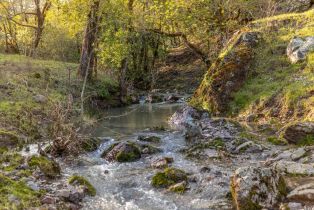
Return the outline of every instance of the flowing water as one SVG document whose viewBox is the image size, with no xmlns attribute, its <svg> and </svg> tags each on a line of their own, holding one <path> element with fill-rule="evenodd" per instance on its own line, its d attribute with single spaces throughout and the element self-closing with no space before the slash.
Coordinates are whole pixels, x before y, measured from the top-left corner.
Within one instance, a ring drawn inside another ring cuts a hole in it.
<svg viewBox="0 0 314 210">
<path fill-rule="evenodd" d="M 94 185 L 97 190 L 97 196 L 86 198 L 83 209 L 102 210 L 164 210 L 223 209 L 216 206 L 225 205 L 229 181 L 232 170 L 231 164 L 225 163 L 210 163 L 210 172 L 200 173 L 201 168 L 204 167 L 204 162 L 197 162 L 186 159 L 184 155 L 179 152 L 186 144 L 182 132 L 173 130 L 165 131 L 159 131 L 153 132 L 146 128 L 150 127 L 161 126 L 168 127 L 167 120 L 181 105 L 179 104 L 144 104 L 123 108 L 113 109 L 107 112 L 106 117 L 102 123 L 95 129 L 95 135 L 101 137 L 106 137 L 100 148 L 96 151 L 80 158 L 84 160 L 82 164 L 77 165 L 65 165 L 64 170 L 67 177 L 75 173 L 84 176 Z M 100 157 L 101 153 L 112 144 L 115 140 L 127 141 L 136 141 L 138 135 L 145 134 L 155 135 L 161 137 L 161 143 L 156 145 L 164 151 L 158 154 L 143 157 L 138 161 L 130 163 L 109 163 Z M 197 181 L 189 183 L 189 190 L 182 195 L 171 193 L 161 189 L 154 189 L 150 184 L 152 176 L 159 170 L 150 168 L 151 159 L 162 156 L 174 157 L 173 166 L 182 169 L 195 177 Z M 228 171 L 221 169 L 226 167 L 230 168 Z"/>
</svg>

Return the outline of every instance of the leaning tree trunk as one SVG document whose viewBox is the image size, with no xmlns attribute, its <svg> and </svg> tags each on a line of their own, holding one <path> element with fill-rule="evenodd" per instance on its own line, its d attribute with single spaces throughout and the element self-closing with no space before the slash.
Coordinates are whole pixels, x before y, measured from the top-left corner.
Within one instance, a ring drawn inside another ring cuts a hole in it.
<svg viewBox="0 0 314 210">
<path fill-rule="evenodd" d="M 85 30 L 84 35 L 81 52 L 80 64 L 78 72 L 81 78 L 85 78 L 86 74 L 87 75 L 87 79 L 90 80 L 92 76 L 95 63 L 95 51 L 94 49 L 96 44 L 97 38 L 97 34 L 99 26 L 99 18 L 98 16 L 100 0 L 95 0 L 92 5 L 90 11 L 88 15 L 88 21 Z"/>
</svg>

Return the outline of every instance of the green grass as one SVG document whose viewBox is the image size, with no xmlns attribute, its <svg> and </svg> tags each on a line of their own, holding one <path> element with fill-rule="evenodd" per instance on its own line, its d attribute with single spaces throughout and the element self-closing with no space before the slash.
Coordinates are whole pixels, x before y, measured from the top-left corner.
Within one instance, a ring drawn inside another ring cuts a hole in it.
<svg viewBox="0 0 314 210">
<path fill-rule="evenodd" d="M 40 205 L 40 192 L 36 192 L 31 189 L 27 186 L 26 186 L 24 182 L 20 181 L 15 181 L 7 177 L 0 173 L 0 209 L 27 209 L 30 207 L 35 207 Z M 10 194 L 12 197 L 12 195 L 16 197 L 19 202 L 17 203 L 11 202 L 9 198 Z"/>
<path fill-rule="evenodd" d="M 256 21 L 253 30 L 257 30 L 263 33 L 263 42 L 255 51 L 256 55 L 249 76 L 241 90 L 234 94 L 234 99 L 230 105 L 230 113 L 235 114 L 248 111 L 256 104 L 261 105 L 279 93 L 281 100 L 281 108 L 282 112 L 293 109 L 295 110 L 301 107 L 309 111 L 313 108 L 314 100 L 314 96 L 305 97 L 314 90 L 314 52 L 310 53 L 306 61 L 296 64 L 291 64 L 285 52 L 286 47 L 291 39 L 296 36 L 304 37 L 313 35 L 314 27 L 313 23 L 314 19 L 314 10 L 305 13 L 297 14 L 282 15 L 262 20 Z M 274 21 L 282 21 L 290 18 L 294 20 L 295 22 L 281 26 L 276 30 L 267 27 L 267 23 Z M 304 118 L 308 118 L 305 114 Z"/>
<path fill-rule="evenodd" d="M 24 142 L 34 142 L 39 141 L 49 133 L 43 124 L 46 124 L 56 103 L 66 104 L 68 100 L 70 94 L 74 97 L 73 109 L 80 109 L 80 94 L 82 87 L 82 81 L 78 78 L 76 72 L 79 64 L 59 62 L 57 61 L 35 59 L 19 55 L 14 55 L 0 54 L 0 130 L 9 130 L 14 132 L 18 137 L 23 136 Z M 100 80 L 95 80 L 87 84 L 85 97 L 97 96 L 106 99 L 110 98 L 110 94 L 117 91 L 115 81 L 107 77 L 104 77 L 103 73 L 99 72 L 99 78 L 105 78 Z M 42 95 L 46 97 L 47 103 L 37 103 L 33 98 L 37 95 Z M 88 104 L 88 99 L 85 103 Z"/>
</svg>

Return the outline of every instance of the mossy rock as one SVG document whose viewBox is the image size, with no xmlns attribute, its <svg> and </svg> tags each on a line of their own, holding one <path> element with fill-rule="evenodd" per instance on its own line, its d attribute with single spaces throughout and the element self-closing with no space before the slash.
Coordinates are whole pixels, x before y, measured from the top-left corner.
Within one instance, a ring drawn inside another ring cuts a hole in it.
<svg viewBox="0 0 314 210">
<path fill-rule="evenodd" d="M 83 141 L 82 146 L 83 150 L 87 152 L 92 152 L 97 150 L 100 145 L 101 142 L 100 139 L 96 138 L 88 138 L 90 139 L 85 139 L 87 140 Z"/>
<path fill-rule="evenodd" d="M 68 184 L 74 185 L 78 185 L 86 187 L 86 193 L 91 196 L 95 196 L 96 194 L 96 190 L 92 184 L 85 178 L 81 176 L 75 175 L 74 175 L 70 177 L 68 181 L 70 183 Z"/>
<path fill-rule="evenodd" d="M 171 186 L 180 182 L 187 181 L 187 176 L 185 172 L 179 169 L 173 168 L 166 168 L 163 172 L 159 172 L 154 175 L 151 183 L 153 187 L 160 188 L 167 188 Z"/>
<path fill-rule="evenodd" d="M 36 167 L 38 167 L 42 173 L 44 173 L 45 176 L 49 178 L 54 178 L 59 175 L 60 175 L 61 171 L 60 167 L 58 164 L 58 163 L 43 156 L 33 156 L 28 160 L 28 164 L 31 168 Z"/>
<path fill-rule="evenodd" d="M 242 87 L 247 77 L 254 55 L 253 49 L 255 48 L 260 38 L 258 32 L 243 32 L 245 33 L 235 35 L 233 45 L 230 45 L 229 48 L 222 52 L 216 62 L 214 62 L 208 71 L 199 87 L 196 91 L 190 102 L 190 105 L 210 111 L 214 114 L 221 115 L 228 113 L 229 109 L 229 102 L 233 100 L 233 94 Z"/>
<path fill-rule="evenodd" d="M 135 144 L 131 142 L 122 142 L 120 143 L 111 145 L 102 155 L 102 157 L 106 159 L 108 161 L 127 162 L 132 162 L 137 160 L 141 158 L 141 152 L 139 147 Z"/>
</svg>

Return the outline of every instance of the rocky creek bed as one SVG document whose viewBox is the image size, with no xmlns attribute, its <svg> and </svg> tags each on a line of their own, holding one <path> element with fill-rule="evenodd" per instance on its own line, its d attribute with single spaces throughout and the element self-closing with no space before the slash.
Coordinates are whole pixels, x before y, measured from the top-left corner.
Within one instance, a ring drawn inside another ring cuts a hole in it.
<svg viewBox="0 0 314 210">
<path fill-rule="evenodd" d="M 309 209 L 314 208 L 313 202 L 314 196 L 314 147 L 302 147 L 273 145 L 268 142 L 263 134 L 254 133 L 235 121 L 221 118 L 211 118 L 208 114 L 180 104 L 143 104 L 124 109 L 113 110 L 110 114 L 121 117 L 108 119 L 95 130 L 101 145 L 96 150 L 74 159 L 59 160 L 61 172 L 50 180 L 39 165 L 32 171 L 32 175 L 24 179 L 27 186 L 37 193 L 42 192 L 39 209 L 135 209 L 151 210 L 158 209 L 178 209 L 182 210 L 221 209 Z M 29 157 L 37 153 L 36 145 L 32 145 L 27 151 L 23 150 L 22 155 L 26 158 L 27 162 L 12 172 L 17 180 L 19 171 L 30 168 Z M 11 196 L 11 201 L 19 205 L 19 198 Z"/>
</svg>

